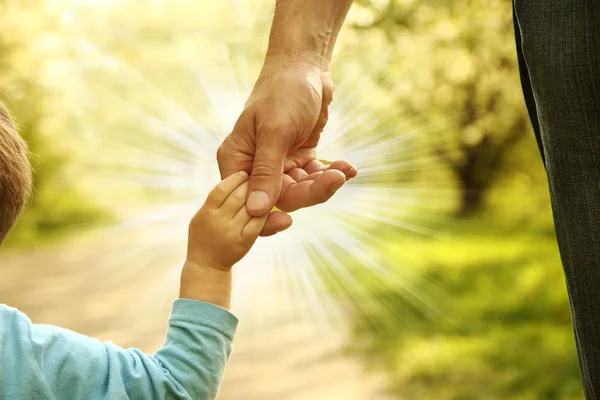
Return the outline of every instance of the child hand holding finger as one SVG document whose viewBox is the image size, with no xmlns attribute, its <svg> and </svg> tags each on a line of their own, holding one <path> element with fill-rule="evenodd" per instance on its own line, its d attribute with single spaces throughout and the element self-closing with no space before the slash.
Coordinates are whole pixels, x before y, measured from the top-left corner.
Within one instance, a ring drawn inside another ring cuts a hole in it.
<svg viewBox="0 0 600 400">
<path fill-rule="evenodd" d="M 230 305 L 232 275 L 231 271 L 234 264 L 241 260 L 248 252 L 258 237 L 265 224 L 268 214 L 261 217 L 252 217 L 246 210 L 246 200 L 248 188 L 248 175 L 244 172 L 239 172 L 230 176 L 221 182 L 210 192 L 205 203 L 192 219 L 189 228 L 187 258 L 182 272 L 180 293 L 180 297 L 211 303 L 228 309 Z"/>
</svg>

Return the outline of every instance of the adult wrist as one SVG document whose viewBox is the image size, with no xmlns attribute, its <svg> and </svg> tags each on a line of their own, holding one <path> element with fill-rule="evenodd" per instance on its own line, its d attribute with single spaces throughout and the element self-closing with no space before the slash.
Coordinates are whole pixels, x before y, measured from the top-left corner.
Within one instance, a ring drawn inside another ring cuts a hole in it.
<svg viewBox="0 0 600 400">
<path fill-rule="evenodd" d="M 267 70 L 271 68 L 279 69 L 294 64 L 306 64 L 316 67 L 325 72 L 330 70 L 330 59 L 319 51 L 295 49 L 288 48 L 284 49 L 279 48 L 277 49 L 268 49 L 263 66 L 263 70 Z"/>
</svg>

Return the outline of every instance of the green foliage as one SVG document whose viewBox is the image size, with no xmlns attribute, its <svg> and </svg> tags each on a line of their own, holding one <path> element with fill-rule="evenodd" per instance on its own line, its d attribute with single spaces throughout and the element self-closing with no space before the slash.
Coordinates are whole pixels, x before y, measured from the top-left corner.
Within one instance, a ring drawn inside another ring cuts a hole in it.
<svg viewBox="0 0 600 400">
<path fill-rule="evenodd" d="M 393 113 L 415 129 L 427 127 L 435 132 L 435 137 L 420 135 L 415 140 L 429 146 L 453 174 L 461 194 L 460 211 L 467 214 L 480 210 L 484 203 L 486 193 L 512 168 L 506 165 L 507 156 L 522 137 L 528 133 L 529 123 L 520 88 L 514 42 L 511 14 L 511 2 L 503 0 L 442 0 L 423 2 L 391 0 L 387 1 L 362 1 L 354 17 L 353 42 L 366 39 L 359 52 L 369 54 L 362 69 L 372 75 L 381 90 L 393 99 Z"/>
<path fill-rule="evenodd" d="M 397 122 L 397 128 L 388 134 L 421 131 L 402 142 L 413 159 L 436 154 L 454 177 L 454 186 L 464 193 L 478 192 L 487 195 L 475 200 L 479 219 L 454 219 L 434 228 L 441 233 L 454 232 L 451 241 L 439 236 L 428 238 L 404 230 L 390 229 L 383 224 L 362 228 L 378 238 L 364 241 L 375 250 L 366 261 L 344 256 L 343 248 L 335 252 L 345 269 L 346 282 L 335 278 L 325 260 L 319 260 L 329 288 L 353 308 L 357 316 L 349 351 L 362 357 L 368 365 L 388 372 L 391 393 L 402 399 L 480 400 L 581 399 L 582 393 L 563 275 L 551 225 L 547 184 L 537 147 L 529 130 L 516 64 L 510 1 L 495 0 L 426 1 L 396 0 L 385 1 L 361 0 L 349 15 L 353 29 L 345 31 L 340 39 L 342 46 L 336 57 L 336 76 L 359 81 L 361 93 L 378 109 L 377 115 Z M 426 170 L 411 177 L 418 182 L 440 182 L 436 170 Z M 348 281 L 361 282 L 360 291 L 349 287 Z M 396 183 L 403 179 L 404 171 L 396 169 Z M 385 271 L 374 270 L 371 265 L 384 265 Z"/>
<path fill-rule="evenodd" d="M 563 274 L 550 222 L 544 217 L 543 222 L 513 225 L 501 224 L 496 220 L 448 221 L 454 226 L 453 239 L 408 237 L 398 232 L 388 232 L 388 243 L 378 248 L 379 252 L 401 263 L 406 257 L 406 249 L 422 258 L 411 280 L 402 279 L 402 284 L 391 287 L 380 278 L 362 279 L 368 287 L 369 297 L 376 299 L 370 307 L 360 309 L 362 317 L 357 320 L 350 351 L 361 356 L 374 368 L 384 368 L 390 375 L 390 391 L 402 399 L 479 400 L 581 399 L 582 392 Z"/>
<path fill-rule="evenodd" d="M 14 116 L 21 135 L 27 142 L 31 153 L 31 161 L 34 172 L 34 191 L 26 210 L 5 241 L 4 246 L 31 245 L 40 241 L 50 240 L 62 235 L 66 229 L 89 224 L 107 215 L 79 190 L 77 181 L 68 178 L 65 173 L 70 163 L 70 157 L 59 139 L 68 126 L 60 126 L 61 131 L 52 131 L 53 125 L 48 123 L 47 113 L 55 111 L 48 99 L 48 93 L 40 79 L 42 73 L 41 60 L 31 51 L 34 32 L 29 31 L 30 25 L 18 27 L 18 21 L 32 22 L 38 14 L 21 4 L 22 8 L 10 8 L 11 12 L 5 14 L 3 19 L 10 34 L 5 36 L 0 44 L 0 52 L 3 56 L 0 66 L 0 101 L 6 104 Z"/>
</svg>

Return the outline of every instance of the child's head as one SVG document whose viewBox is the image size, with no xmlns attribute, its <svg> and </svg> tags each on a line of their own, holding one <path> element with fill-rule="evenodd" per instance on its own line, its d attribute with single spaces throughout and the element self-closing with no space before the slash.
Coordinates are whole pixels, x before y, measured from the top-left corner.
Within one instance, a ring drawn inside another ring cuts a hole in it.
<svg viewBox="0 0 600 400">
<path fill-rule="evenodd" d="M 31 167 L 29 162 L 27 145 L 18 133 L 14 123 L 8 111 L 0 101 L 0 244 L 16 221 L 24 206 L 27 201 L 31 188 Z"/>
</svg>

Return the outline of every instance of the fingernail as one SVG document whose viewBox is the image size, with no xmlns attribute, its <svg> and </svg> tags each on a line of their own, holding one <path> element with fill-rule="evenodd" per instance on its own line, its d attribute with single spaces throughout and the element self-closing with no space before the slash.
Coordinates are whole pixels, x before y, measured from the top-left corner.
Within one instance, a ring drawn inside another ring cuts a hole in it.
<svg viewBox="0 0 600 400">
<path fill-rule="evenodd" d="M 270 202 L 269 197 L 266 192 L 258 190 L 259 191 L 253 191 L 250 195 L 248 199 L 247 204 L 248 209 L 255 210 L 260 210 L 268 208 Z"/>
<path fill-rule="evenodd" d="M 243 177 L 247 177 L 248 175 L 249 174 L 245 171 L 239 171 L 238 174 Z"/>
</svg>

